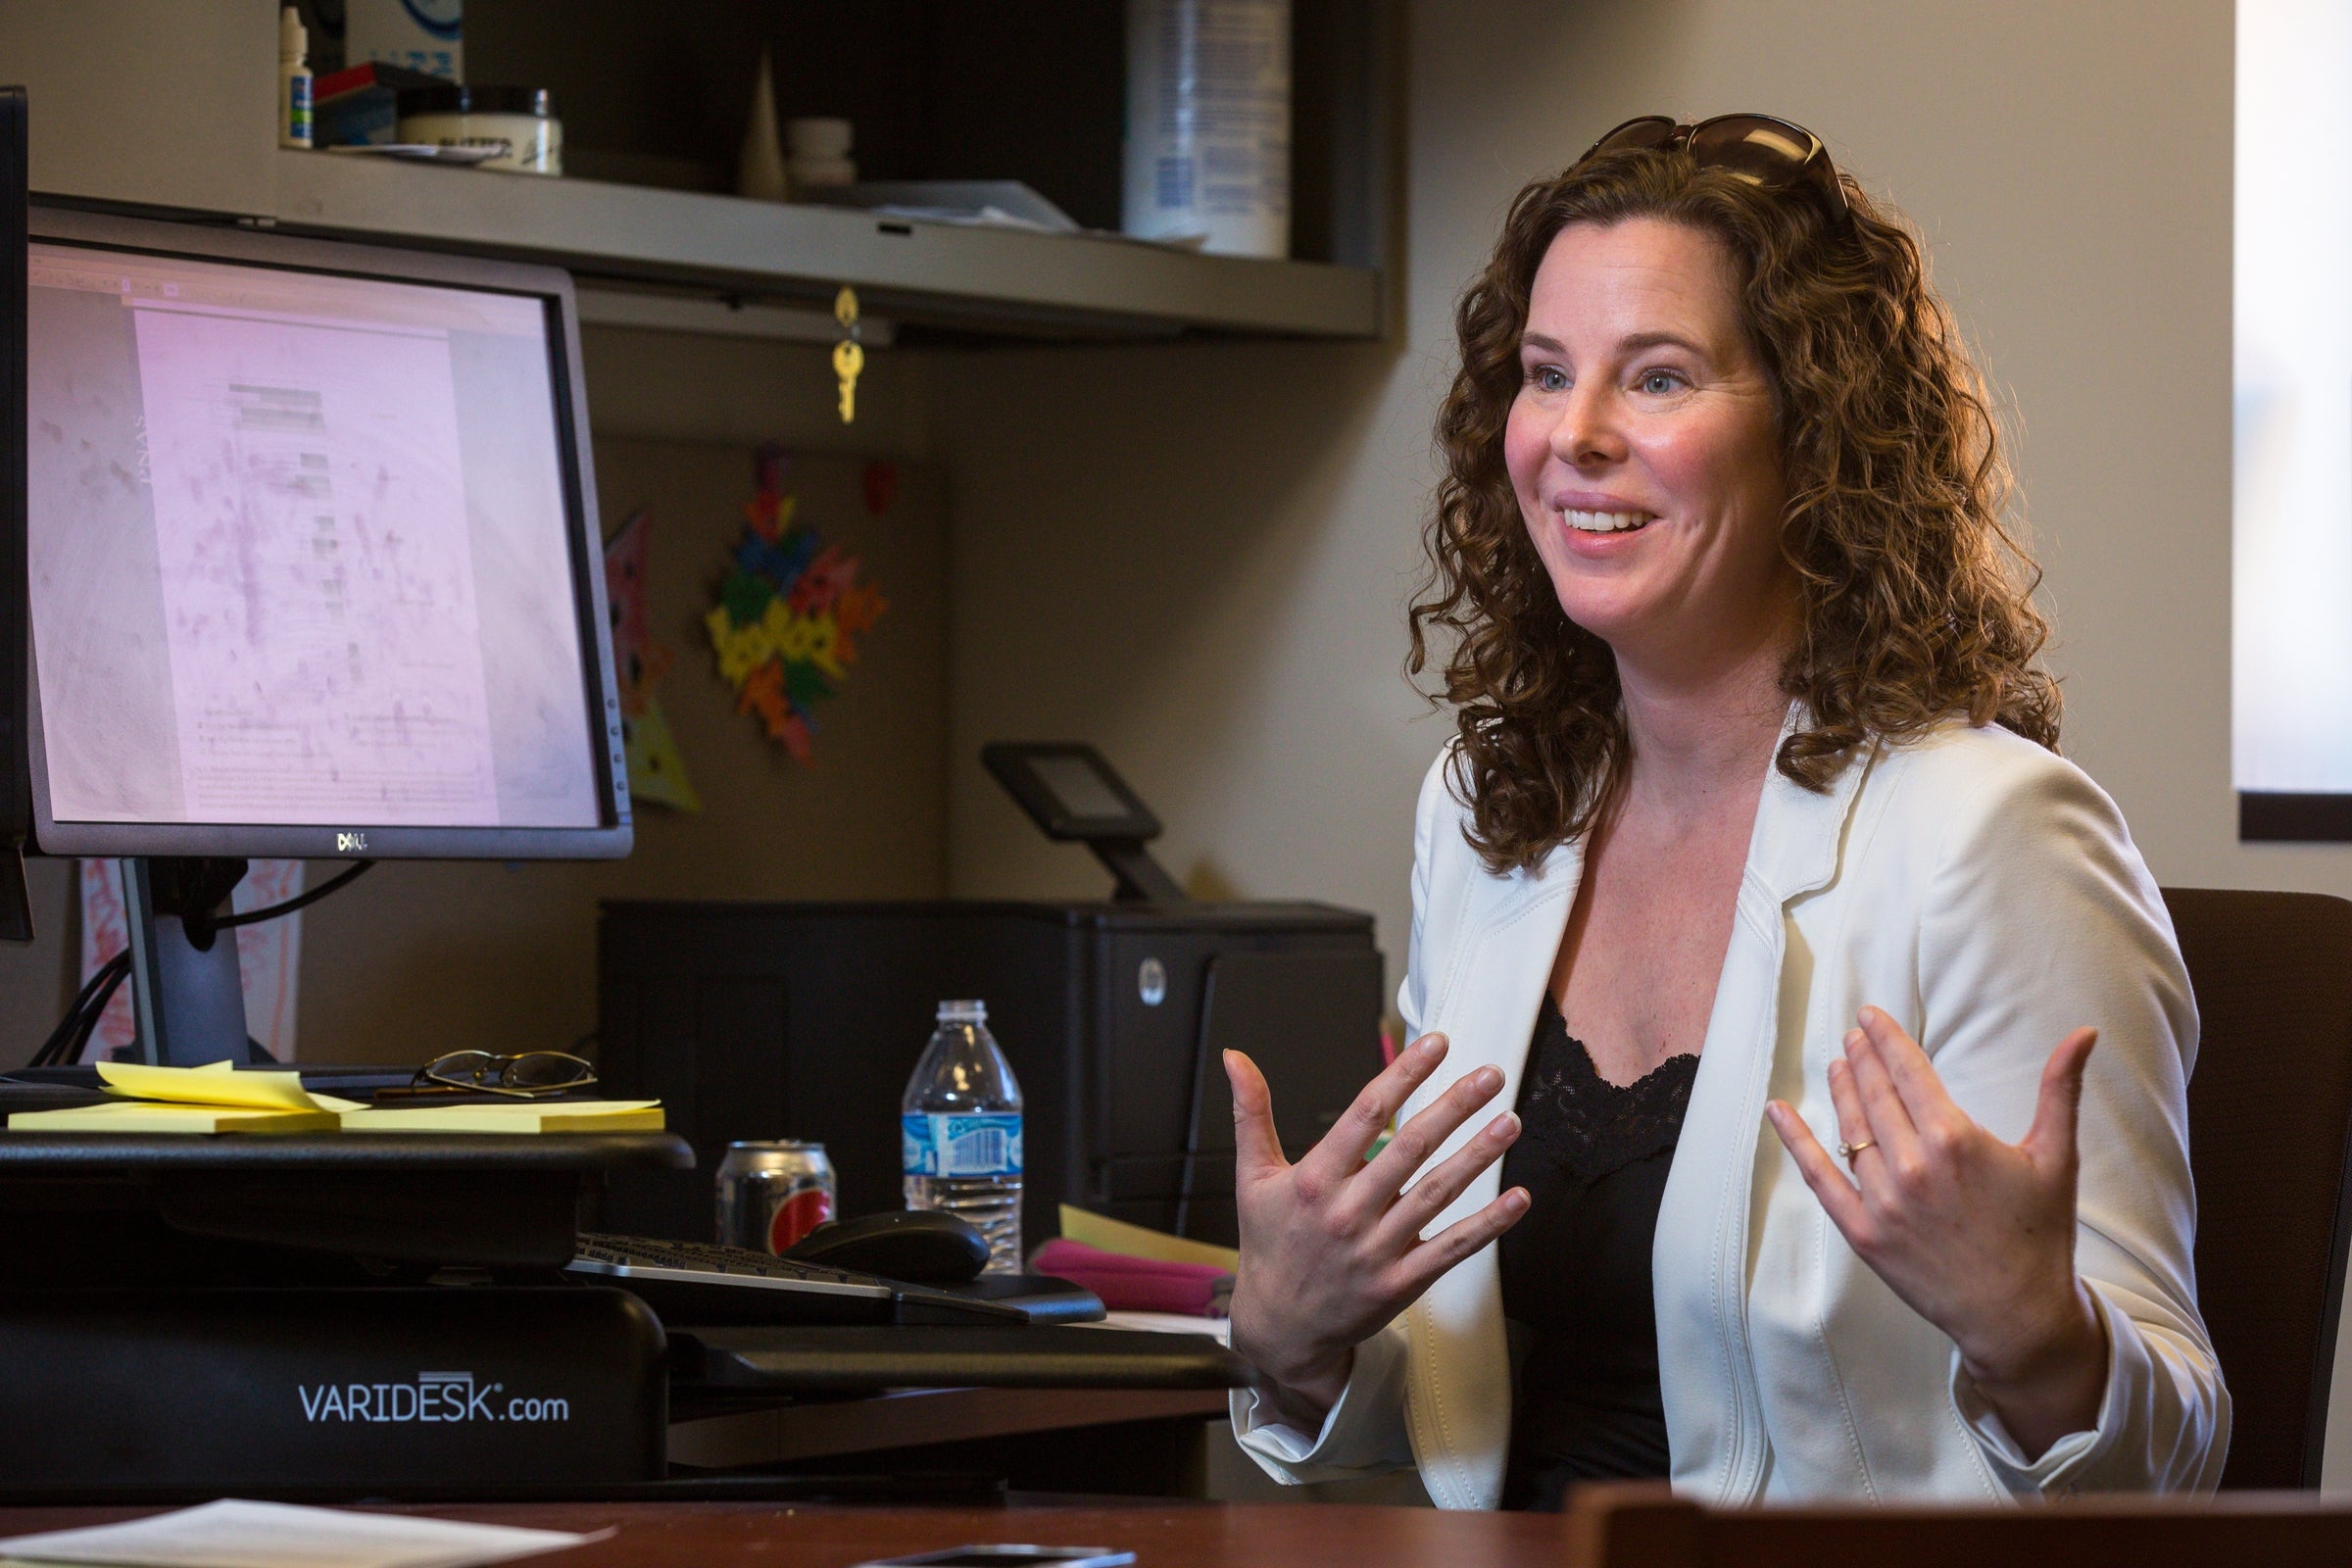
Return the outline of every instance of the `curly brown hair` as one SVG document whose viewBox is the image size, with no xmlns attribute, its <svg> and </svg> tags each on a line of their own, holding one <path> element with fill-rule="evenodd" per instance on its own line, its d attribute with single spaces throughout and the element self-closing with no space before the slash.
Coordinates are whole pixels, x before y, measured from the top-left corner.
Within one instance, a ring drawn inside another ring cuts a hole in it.
<svg viewBox="0 0 2352 1568">
<path fill-rule="evenodd" d="M 1845 180 L 1850 222 L 1799 193 L 1763 190 L 1676 150 L 1606 153 L 1527 186 L 1514 202 L 1488 266 L 1455 309 L 1461 365 L 1435 426 L 1446 468 L 1424 538 L 1432 569 L 1410 613 L 1412 673 L 1429 663 L 1433 626 L 1454 634 L 1438 701 L 1455 705 L 1459 731 L 1451 783 L 1473 812 L 1465 835 L 1494 871 L 1529 866 L 1591 825 L 1620 780 L 1630 753 L 1614 656 L 1599 638 L 1567 618 L 1524 523 L 1502 454 L 1505 420 L 1523 383 L 1520 353 L 1534 276 L 1552 240 L 1566 225 L 1656 218 L 1715 236 L 1733 259 L 1742 320 L 1770 377 L 1788 497 L 1780 546 L 1798 582 L 1802 620 L 1779 680 L 1808 716 L 1778 748 L 1778 770 L 1807 789 L 1824 790 L 1868 742 L 1913 737 L 1954 714 L 2001 725 L 2055 751 L 2061 705 L 2056 682 L 2035 662 L 2050 629 L 2031 600 L 2041 572 L 2000 518 L 2011 489 L 1985 389 L 1946 308 L 1930 287 L 1919 243 L 1900 217 Z"/>
</svg>

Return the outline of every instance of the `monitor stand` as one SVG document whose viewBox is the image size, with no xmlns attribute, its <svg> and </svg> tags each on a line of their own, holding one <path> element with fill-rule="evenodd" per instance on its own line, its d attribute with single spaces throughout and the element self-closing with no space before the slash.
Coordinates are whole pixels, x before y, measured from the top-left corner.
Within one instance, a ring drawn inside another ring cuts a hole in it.
<svg viewBox="0 0 2352 1568">
<path fill-rule="evenodd" d="M 242 1065 L 252 1062 L 235 930 L 217 930 L 212 922 L 229 913 L 231 892 L 247 871 L 246 860 L 227 858 L 155 858 L 121 861 L 138 1056 L 144 1062 L 192 1067 L 220 1060 Z"/>
</svg>

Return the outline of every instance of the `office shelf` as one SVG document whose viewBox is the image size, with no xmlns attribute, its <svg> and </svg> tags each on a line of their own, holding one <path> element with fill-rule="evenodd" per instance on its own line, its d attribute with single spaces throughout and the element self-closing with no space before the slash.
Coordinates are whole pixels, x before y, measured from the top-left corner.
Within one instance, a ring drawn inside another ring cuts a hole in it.
<svg viewBox="0 0 2352 1568">
<path fill-rule="evenodd" d="M 31 186 L 43 199 L 123 213 L 269 224 L 328 236 L 558 263 L 602 290 L 606 318 L 782 338 L 806 334 L 799 313 L 827 310 L 840 284 L 855 284 L 867 311 L 906 327 L 1022 342 L 1193 335 L 1366 339 L 1382 336 L 1394 212 L 1395 98 L 1401 27 L 1396 0 L 1293 0 L 1292 220 L 1295 262 L 1203 256 L 1115 238 L 887 222 L 853 211 L 751 202 L 710 192 L 730 179 L 761 50 L 775 62 L 778 102 L 850 118 L 870 178 L 1019 178 L 1097 228 L 1120 220 L 1124 8 L 1080 0 L 1008 8 L 934 6 L 923 0 L 716 0 L 666 9 L 624 0 L 500 0 L 466 19 L 466 67 L 476 80 L 529 82 L 552 90 L 578 163 L 648 183 L 509 175 L 278 149 L 275 131 L 276 7 L 246 0 L 110 0 L 106 7 L 18 6 L 9 13 L 9 74 L 32 92 Z M 764 315 L 723 318 L 708 301 L 771 306 Z"/>
<path fill-rule="evenodd" d="M 828 301 L 845 282 L 858 288 L 863 307 L 906 323 L 1033 338 L 1170 336 L 1188 332 L 1368 339 L 1381 333 L 1381 276 L 1368 268 L 1202 255 L 1107 236 L 1041 233 L 893 220 L 858 212 L 568 178 L 547 179 L 310 152 L 280 151 L 273 164 L 274 222 L 289 230 L 555 263 L 583 277 L 776 301 Z"/>
</svg>

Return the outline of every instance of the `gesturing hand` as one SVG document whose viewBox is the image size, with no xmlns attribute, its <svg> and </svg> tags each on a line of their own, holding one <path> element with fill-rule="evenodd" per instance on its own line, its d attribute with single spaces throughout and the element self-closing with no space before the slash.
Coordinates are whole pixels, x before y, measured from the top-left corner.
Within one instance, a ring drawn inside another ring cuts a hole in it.
<svg viewBox="0 0 2352 1568">
<path fill-rule="evenodd" d="M 1231 1305 L 1232 1344 L 1258 1370 L 1260 1391 L 1292 1424 L 1316 1427 L 1347 1386 L 1355 1345 L 1377 1332 L 1448 1269 L 1492 1241 L 1524 1214 L 1529 1196 L 1517 1188 L 1425 1242 L 1420 1233 L 1517 1138 L 1519 1118 L 1506 1111 L 1407 1190 L 1404 1185 L 1442 1143 L 1501 1089 L 1502 1076 L 1491 1066 L 1468 1075 L 1404 1124 L 1385 1150 L 1368 1163 L 1363 1155 L 1415 1087 L 1436 1071 L 1447 1049 L 1443 1036 L 1418 1039 L 1361 1092 L 1333 1130 L 1294 1166 L 1281 1152 L 1265 1080 L 1249 1057 L 1235 1051 L 1224 1054 L 1234 1102 L 1241 1262 Z"/>
<path fill-rule="evenodd" d="M 2107 1350 L 2103 1325 L 2074 1268 L 2078 1158 L 2076 1131 L 2082 1077 L 2097 1032 L 2079 1028 L 2058 1044 L 2044 1066 L 2034 1124 L 2016 1146 L 2002 1142 L 1964 1113 L 1947 1094 L 1925 1052 L 1885 1011 L 1866 1006 L 1844 1039 L 1845 1058 L 1830 1063 L 1829 1082 L 1842 1142 L 1850 1149 L 1850 1181 L 1788 1104 L 1775 1100 L 1767 1113 L 1810 1188 L 1853 1250 L 1904 1301 L 1952 1339 L 1970 1375 L 2028 1456 L 2036 1456 L 2060 1436 L 2094 1425 L 2105 1380 Z"/>
</svg>

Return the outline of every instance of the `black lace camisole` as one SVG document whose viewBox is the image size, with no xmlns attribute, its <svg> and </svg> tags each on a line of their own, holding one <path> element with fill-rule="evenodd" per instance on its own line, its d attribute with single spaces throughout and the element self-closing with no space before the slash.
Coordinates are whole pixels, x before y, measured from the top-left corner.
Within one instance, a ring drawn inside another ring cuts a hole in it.
<svg viewBox="0 0 2352 1568">
<path fill-rule="evenodd" d="M 1616 1087 L 1600 1077 L 1583 1044 L 1571 1036 L 1549 1000 L 1540 1008 L 1517 1107 L 1524 1133 L 1503 1159 L 1502 1186 L 1525 1186 L 1533 1199 L 1528 1213 L 1499 1241 L 1500 1285 L 1517 1365 L 1511 1441 L 1501 1502 L 1505 1508 L 1557 1509 L 1569 1483 L 1586 1479 L 1665 1476 L 1669 1469 L 1652 1291 L 1651 1249 L 1659 1206 L 1698 1063 L 1694 1054 L 1672 1056 L 1635 1084 Z"/>
</svg>

